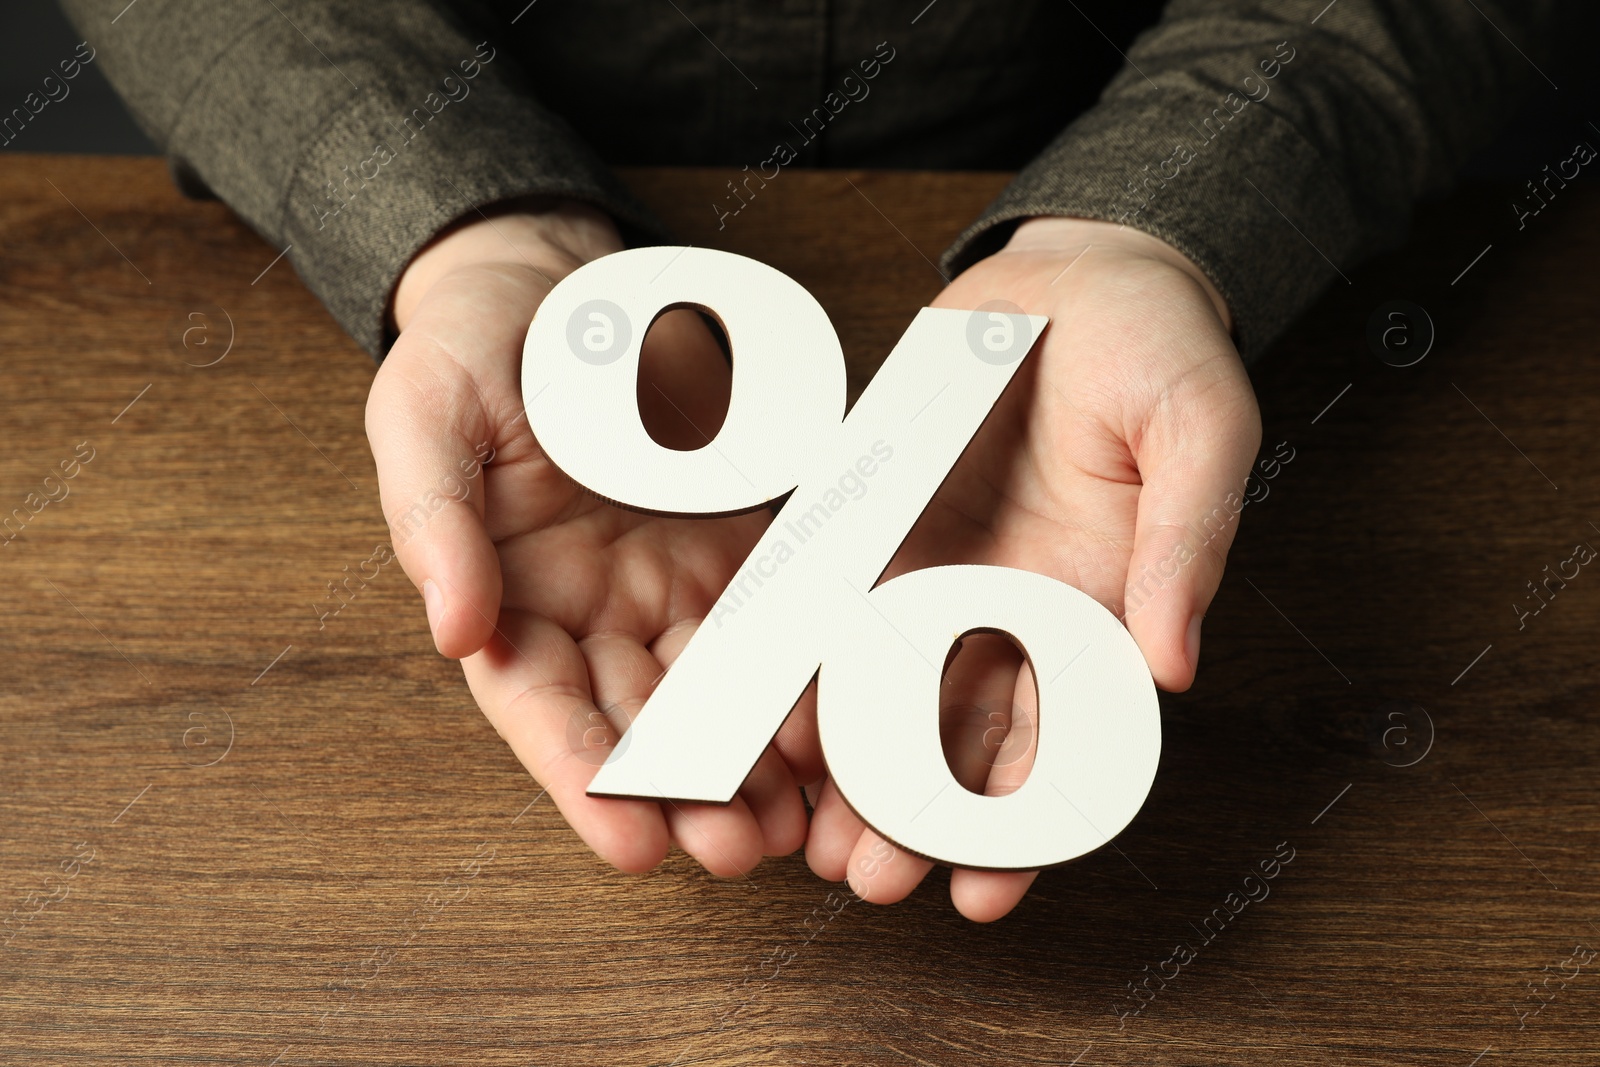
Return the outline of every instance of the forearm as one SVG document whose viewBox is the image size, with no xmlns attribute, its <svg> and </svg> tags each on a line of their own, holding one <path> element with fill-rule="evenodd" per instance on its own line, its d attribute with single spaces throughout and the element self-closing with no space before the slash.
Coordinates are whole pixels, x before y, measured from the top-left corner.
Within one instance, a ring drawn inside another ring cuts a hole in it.
<svg viewBox="0 0 1600 1067">
<path fill-rule="evenodd" d="M 494 45 L 492 22 L 469 23 L 425 0 L 370 5 L 286 0 L 259 7 L 181 0 L 126 6 L 124 0 L 64 0 L 80 32 L 101 50 L 100 63 L 141 123 L 171 157 L 181 161 L 269 242 L 280 248 L 338 321 L 374 356 L 386 348 L 385 311 L 404 266 L 441 230 L 483 205 L 531 195 L 567 198 L 599 205 L 619 221 L 652 233 L 660 228 L 561 119 L 533 101 L 510 57 Z"/>
<path fill-rule="evenodd" d="M 1529 86 L 1545 84 L 1533 65 L 1547 51 L 1559 20 L 1557 0 L 1466 4 L 1451 0 L 1348 0 L 1330 8 L 1321 0 L 1267 6 L 1239 0 L 1178 0 L 1128 52 L 1129 65 L 1111 82 L 1098 105 L 1072 124 L 946 253 L 946 267 L 961 268 L 1002 245 L 1015 219 L 1060 214 L 1119 223 L 1159 237 L 1205 271 L 1234 311 L 1239 345 L 1249 359 L 1258 355 L 1340 270 L 1403 239 L 1414 201 L 1444 186 L 1468 154 L 1488 141 Z"/>
</svg>

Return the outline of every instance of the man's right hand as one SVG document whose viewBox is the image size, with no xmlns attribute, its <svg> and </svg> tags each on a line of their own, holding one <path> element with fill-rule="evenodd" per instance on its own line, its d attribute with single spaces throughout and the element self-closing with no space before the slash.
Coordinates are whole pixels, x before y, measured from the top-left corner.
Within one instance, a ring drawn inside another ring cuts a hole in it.
<svg viewBox="0 0 1600 1067">
<path fill-rule="evenodd" d="M 547 789 L 571 826 L 605 860 L 630 873 L 655 867 L 675 842 L 717 876 L 743 875 L 767 855 L 789 854 L 807 838 L 807 816 L 799 787 L 823 777 L 811 688 L 728 806 L 588 797 L 585 790 L 606 756 L 771 520 L 766 510 L 723 519 L 670 519 L 626 511 L 594 497 L 549 463 L 525 419 L 520 380 L 521 353 L 529 323 L 553 284 L 585 262 L 623 247 L 610 219 L 591 207 L 570 201 L 521 206 L 453 229 L 417 255 L 397 285 L 393 309 L 399 337 L 376 376 L 366 409 L 366 427 L 377 465 L 382 505 L 393 527 L 425 499 L 455 496 L 418 528 L 392 529 L 398 559 L 423 596 L 436 647 L 459 660 L 479 706 L 528 771 Z M 732 373 L 710 332 L 692 310 L 664 314 L 646 336 L 638 395 L 643 422 L 660 443 L 679 449 L 700 448 L 716 435 L 726 409 Z M 464 494 L 459 472 L 486 441 L 494 456 Z"/>
</svg>

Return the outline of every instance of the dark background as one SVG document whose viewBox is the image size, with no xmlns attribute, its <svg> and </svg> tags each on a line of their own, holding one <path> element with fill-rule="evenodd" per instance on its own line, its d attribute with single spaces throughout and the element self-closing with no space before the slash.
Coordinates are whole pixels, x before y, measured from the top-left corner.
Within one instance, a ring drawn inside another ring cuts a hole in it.
<svg viewBox="0 0 1600 1067">
<path fill-rule="evenodd" d="M 71 95 L 49 109 L 65 116 L 61 121 L 30 122 L 12 142 L 0 147 L 0 151 L 102 153 L 107 154 L 156 154 L 158 148 L 141 132 L 107 82 L 97 62 L 84 66 L 80 75 L 71 82 Z M 81 39 L 53 1 L 30 0 L 14 6 L 5 13 L 5 29 L 0 38 L 0 112 L 20 104 L 29 91 L 38 91 L 45 76 L 54 72 L 57 59 L 69 57 Z"/>
<path fill-rule="evenodd" d="M 1469 163 L 1462 176 L 1467 179 L 1521 182 L 1536 175 L 1544 164 L 1569 155 L 1575 131 L 1590 129 L 1588 122 L 1600 123 L 1600 87 L 1586 59 L 1578 56 L 1545 67 L 1561 87 L 1556 93 L 1537 92 L 1534 99 L 1506 129 L 1496 143 Z M 31 123 L 1 151 L 121 154 L 157 154 L 158 148 L 142 133 L 107 82 L 97 62 L 84 67 L 61 110 L 69 117 L 60 121 Z M 0 36 L 0 102 L 19 100 L 37 88 L 56 57 L 70 55 L 80 38 L 54 2 L 34 1 L 6 12 L 6 32 Z"/>
</svg>

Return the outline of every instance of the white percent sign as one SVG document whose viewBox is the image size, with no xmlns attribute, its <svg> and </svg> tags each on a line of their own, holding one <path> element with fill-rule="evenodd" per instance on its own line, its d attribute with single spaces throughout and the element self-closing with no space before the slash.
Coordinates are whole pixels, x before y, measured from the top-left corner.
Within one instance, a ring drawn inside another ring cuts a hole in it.
<svg viewBox="0 0 1600 1067">
<path fill-rule="evenodd" d="M 1040 574 L 993 566 L 942 566 L 906 573 L 873 588 L 900 544 L 989 413 L 1048 320 L 1000 310 L 921 309 L 846 419 L 846 364 L 825 310 L 800 284 L 768 265 L 731 253 L 691 247 L 648 247 L 611 254 L 575 270 L 547 295 L 528 332 L 521 375 L 529 423 L 549 460 L 580 484 L 625 508 L 673 516 L 720 516 L 751 511 L 791 494 L 713 610 L 663 678 L 587 790 L 591 795 L 728 803 L 814 676 L 818 679 L 818 728 L 830 775 L 850 806 L 885 839 L 932 860 L 970 868 L 1024 871 L 1063 863 L 1106 844 L 1132 820 L 1147 796 L 1160 757 L 1160 723 L 1154 684 L 1137 645 L 1115 616 L 1082 591 Z M 1036 681 L 1040 719 L 1034 763 L 1022 787 L 1005 796 L 980 796 L 957 783 L 942 752 L 938 721 L 942 669 L 957 638 L 978 631 L 1005 633 L 1024 649 Z M 721 322 L 733 353 L 732 400 L 716 439 L 692 452 L 661 447 L 645 431 L 636 402 L 640 347 L 650 323 L 678 306 L 702 309 Z"/>
</svg>

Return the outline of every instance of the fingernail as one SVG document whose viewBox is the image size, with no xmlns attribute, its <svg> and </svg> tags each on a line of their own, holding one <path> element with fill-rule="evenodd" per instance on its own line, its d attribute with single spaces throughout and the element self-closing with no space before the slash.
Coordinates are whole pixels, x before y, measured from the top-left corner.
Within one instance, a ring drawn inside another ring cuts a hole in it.
<svg viewBox="0 0 1600 1067">
<path fill-rule="evenodd" d="M 1186 657 L 1192 669 L 1197 669 L 1203 615 L 1197 614 L 1190 621 L 1186 636 Z"/>
<path fill-rule="evenodd" d="M 437 641 L 438 629 L 444 605 L 442 595 L 432 578 L 425 580 L 422 589 L 423 597 L 431 631 Z"/>
</svg>

